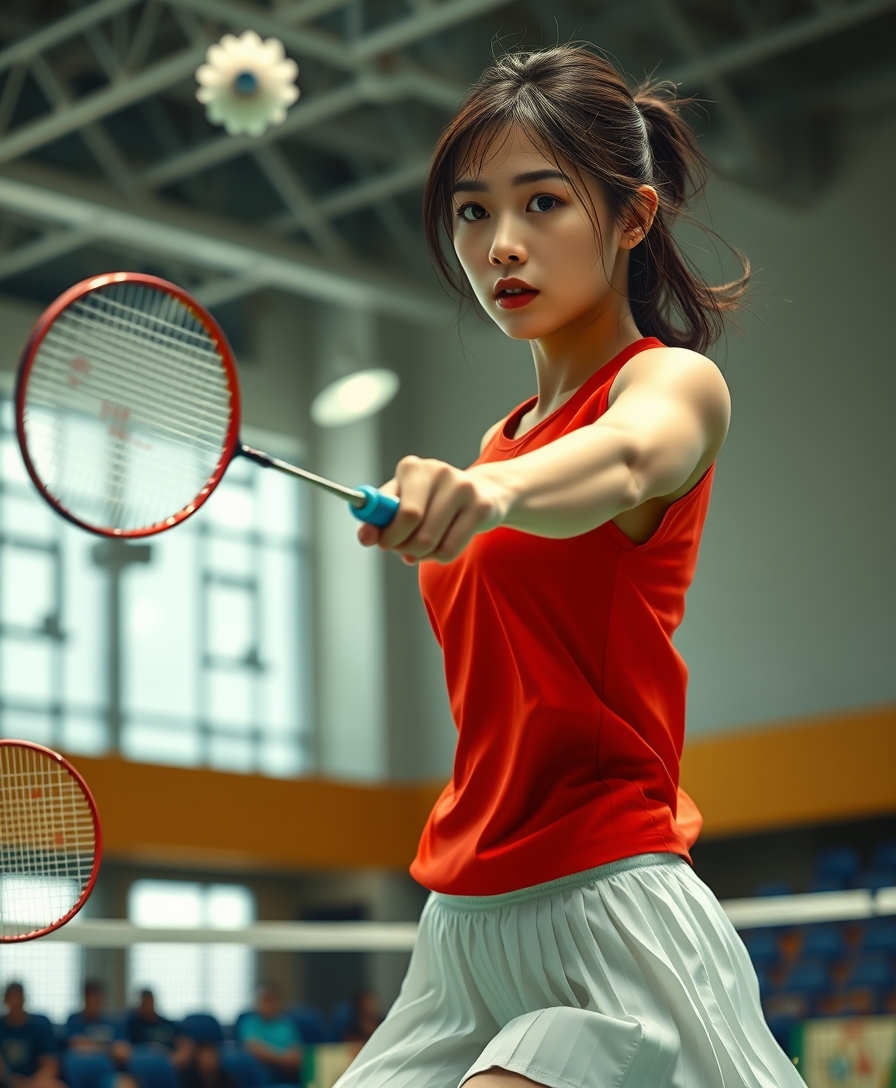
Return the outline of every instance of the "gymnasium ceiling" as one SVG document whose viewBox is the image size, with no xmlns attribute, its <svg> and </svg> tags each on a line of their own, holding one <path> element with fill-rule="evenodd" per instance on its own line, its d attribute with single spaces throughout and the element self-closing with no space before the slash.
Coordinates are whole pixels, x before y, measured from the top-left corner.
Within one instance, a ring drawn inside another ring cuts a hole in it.
<svg viewBox="0 0 896 1088">
<path fill-rule="evenodd" d="M 722 175 L 795 207 L 814 201 L 836 174 L 844 131 L 896 108 L 896 0 L 88 0 L 2 0 L 0 7 L 0 290 L 46 302 L 79 278 L 118 267 L 143 268 L 178 280 L 223 313 L 268 286 L 311 299 L 352 303 L 422 322 L 440 319 L 452 309 L 435 282 L 424 250 L 419 209 L 423 178 L 431 145 L 467 86 L 487 64 L 493 49 L 588 39 L 612 55 L 634 83 L 649 71 L 704 99 L 703 111 L 691 116 L 706 152 Z M 258 138 L 230 137 L 208 122 L 195 96 L 194 70 L 221 34 L 249 29 L 280 38 L 300 67 L 301 96 L 284 123 Z"/>
</svg>

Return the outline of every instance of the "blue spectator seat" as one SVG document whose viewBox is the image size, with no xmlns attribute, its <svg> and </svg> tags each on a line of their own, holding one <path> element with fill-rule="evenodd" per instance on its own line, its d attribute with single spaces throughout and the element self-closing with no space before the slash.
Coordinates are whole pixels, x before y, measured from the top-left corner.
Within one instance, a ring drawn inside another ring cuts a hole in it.
<svg viewBox="0 0 896 1088">
<path fill-rule="evenodd" d="M 759 965 L 755 967 L 755 971 L 759 987 L 760 997 L 764 998 L 774 991 L 775 987 L 769 972 L 764 966 Z"/>
<path fill-rule="evenodd" d="M 62 1077 L 68 1088 L 98 1088 L 103 1082 L 110 1083 L 109 1079 L 115 1075 L 115 1068 L 109 1056 L 101 1053 L 65 1051 L 62 1056 Z"/>
<path fill-rule="evenodd" d="M 254 1011 L 250 1009 L 240 1013 L 235 1020 L 231 1030 L 228 1034 L 235 1040 L 239 1041 L 239 1033 L 241 1025 Z"/>
<path fill-rule="evenodd" d="M 767 994 L 762 1001 L 763 1009 L 768 1023 L 779 1043 L 786 1049 L 789 1045 L 788 1039 L 791 1025 L 796 1022 L 813 1016 L 817 1013 L 819 999 L 832 987 L 827 965 L 822 961 L 806 961 L 794 964 L 778 991 Z"/>
<path fill-rule="evenodd" d="M 885 869 L 896 870 L 896 841 L 883 841 L 877 844 L 874 849 L 871 856 L 871 869 Z"/>
<path fill-rule="evenodd" d="M 221 1049 L 221 1067 L 232 1076 L 239 1088 L 257 1088 L 268 1083 L 268 1079 L 266 1071 L 259 1061 L 250 1053 L 236 1046 L 227 1045 Z"/>
<path fill-rule="evenodd" d="M 790 969 L 782 989 L 789 993 L 805 995 L 809 997 L 814 997 L 825 992 L 831 988 L 832 982 L 829 964 L 822 958 L 807 958 L 798 960 Z"/>
<path fill-rule="evenodd" d="M 179 1026 L 180 1032 L 195 1042 L 203 1042 L 221 1044 L 224 1040 L 224 1034 L 220 1023 L 213 1015 L 205 1013 L 190 1014 L 182 1020 Z"/>
<path fill-rule="evenodd" d="M 179 1088 L 179 1079 L 168 1053 L 160 1048 L 149 1044 L 135 1046 L 132 1051 L 129 1063 L 129 1070 L 141 1088 Z"/>
<path fill-rule="evenodd" d="M 843 984 L 844 988 L 868 987 L 883 991 L 894 989 L 894 974 L 893 969 L 887 961 L 878 956 L 861 955 L 851 964 Z"/>
<path fill-rule="evenodd" d="M 856 889 L 866 889 L 870 891 L 875 891 L 885 887 L 896 887 L 896 869 L 870 869 L 858 873 L 851 879 L 851 886 Z"/>
<path fill-rule="evenodd" d="M 863 930 L 860 945 L 862 953 L 881 953 L 885 955 L 896 956 L 896 921 L 888 918 L 876 918 L 867 922 Z"/>
<path fill-rule="evenodd" d="M 780 956 L 777 939 L 773 931 L 765 929 L 758 929 L 751 931 L 747 931 L 741 936 L 752 961 L 756 965 L 772 966 L 778 963 Z"/>
<path fill-rule="evenodd" d="M 771 881 L 762 883 L 756 886 L 753 895 L 759 897 L 763 897 L 795 894 L 794 888 L 790 883 L 781 881 Z"/>
<path fill-rule="evenodd" d="M 807 893 L 822 893 L 846 890 L 848 886 L 848 881 L 846 877 L 832 876 L 816 876 L 810 882 L 806 889 Z"/>
<path fill-rule="evenodd" d="M 336 1004 L 331 1012 L 330 1023 L 330 1039 L 334 1042 L 341 1042 L 343 1034 L 354 1024 L 355 1014 L 353 1002 L 347 999 Z"/>
<path fill-rule="evenodd" d="M 307 1004 L 292 1007 L 287 1010 L 287 1015 L 292 1019 L 303 1042 L 311 1045 L 330 1042 L 331 1040 L 329 1027 L 324 1016 L 319 1009 L 312 1005 Z"/>
<path fill-rule="evenodd" d="M 851 847 L 844 846 L 825 849 L 816 856 L 815 876 L 839 878 L 847 882 L 861 869 L 861 861 L 858 851 Z"/>
<path fill-rule="evenodd" d="M 807 958 L 817 958 L 829 961 L 834 961 L 845 958 L 848 950 L 845 937 L 842 928 L 835 925 L 820 924 L 816 925 L 807 925 L 803 930 L 804 937 L 800 955 Z"/>
<path fill-rule="evenodd" d="M 772 1013 L 766 1013 L 766 1021 L 772 1034 L 781 1047 L 790 1057 L 793 1053 L 793 1037 L 794 1029 L 802 1017 L 785 1013 Z"/>
</svg>

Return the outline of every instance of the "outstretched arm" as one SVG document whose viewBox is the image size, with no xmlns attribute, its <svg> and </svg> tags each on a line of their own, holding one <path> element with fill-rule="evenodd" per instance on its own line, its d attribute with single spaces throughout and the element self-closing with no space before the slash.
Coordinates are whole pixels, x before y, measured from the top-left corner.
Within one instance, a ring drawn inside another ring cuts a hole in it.
<svg viewBox="0 0 896 1088">
<path fill-rule="evenodd" d="M 580 535 L 651 499 L 674 494 L 714 458 L 726 435 L 730 411 L 727 387 L 717 367 L 705 357 L 685 349 L 661 349 L 636 355 L 619 373 L 611 406 L 595 424 L 583 427 L 521 457 L 460 470 L 439 461 L 405 457 L 383 490 L 400 497 L 400 508 L 393 523 L 383 531 L 364 525 L 358 535 L 362 543 L 398 551 L 410 562 L 426 558 L 448 562 L 458 556 L 475 534 L 501 525 L 542 536 L 559 538 Z"/>
</svg>

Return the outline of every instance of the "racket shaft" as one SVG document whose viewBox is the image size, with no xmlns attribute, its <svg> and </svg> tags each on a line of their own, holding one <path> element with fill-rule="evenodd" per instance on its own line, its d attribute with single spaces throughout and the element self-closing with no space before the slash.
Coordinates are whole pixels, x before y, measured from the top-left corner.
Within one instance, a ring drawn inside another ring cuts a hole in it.
<svg viewBox="0 0 896 1088">
<path fill-rule="evenodd" d="M 361 491 L 343 486 L 245 445 L 240 445 L 240 453 L 253 461 L 266 467 L 274 468 L 286 474 L 300 478 L 317 486 L 349 502 L 353 507 L 360 508 L 366 504 L 368 499 Z"/>
</svg>

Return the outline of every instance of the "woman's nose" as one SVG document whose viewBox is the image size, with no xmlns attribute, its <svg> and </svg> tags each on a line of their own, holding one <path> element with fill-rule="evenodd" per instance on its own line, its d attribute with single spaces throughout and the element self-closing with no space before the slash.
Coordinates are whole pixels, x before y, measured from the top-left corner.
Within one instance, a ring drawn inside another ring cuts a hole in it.
<svg viewBox="0 0 896 1088">
<path fill-rule="evenodd" d="M 499 226 L 494 238 L 489 255 L 490 263 L 494 266 L 500 266 L 506 264 L 517 264 L 526 261 L 526 252 L 518 237 L 512 237 L 510 231 Z"/>
</svg>

